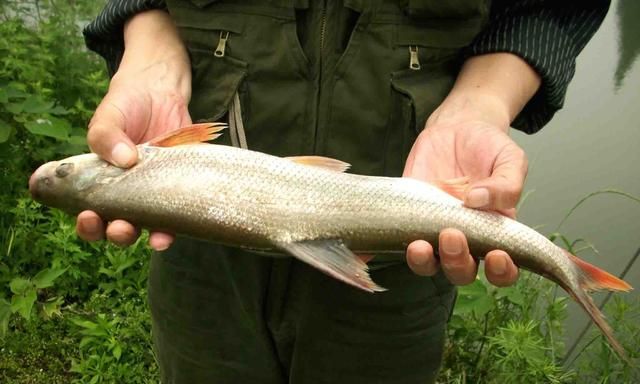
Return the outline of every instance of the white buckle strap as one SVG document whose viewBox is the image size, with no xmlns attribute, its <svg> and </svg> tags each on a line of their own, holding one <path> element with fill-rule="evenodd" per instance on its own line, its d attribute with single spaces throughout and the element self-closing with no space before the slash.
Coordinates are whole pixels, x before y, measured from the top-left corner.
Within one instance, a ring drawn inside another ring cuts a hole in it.
<svg viewBox="0 0 640 384">
<path fill-rule="evenodd" d="M 240 99 L 237 90 L 234 95 L 233 100 L 229 109 L 228 117 L 229 121 L 229 133 L 231 138 L 231 142 L 234 147 L 238 147 L 246 149 L 248 148 L 247 143 L 242 117 L 242 112 L 240 104 Z"/>
</svg>

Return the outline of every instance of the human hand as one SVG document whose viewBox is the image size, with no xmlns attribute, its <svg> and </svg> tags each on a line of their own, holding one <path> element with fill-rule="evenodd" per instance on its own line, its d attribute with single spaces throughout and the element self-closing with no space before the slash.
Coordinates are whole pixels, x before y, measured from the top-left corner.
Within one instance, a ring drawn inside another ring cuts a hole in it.
<svg viewBox="0 0 640 384">
<path fill-rule="evenodd" d="M 470 178 L 470 186 L 464 197 L 464 204 L 469 207 L 497 211 L 511 217 L 515 217 L 515 206 L 520 196 L 527 168 L 526 154 L 509 137 L 502 129 L 482 121 L 459 121 L 428 126 L 417 139 L 407 161 L 404 176 L 434 182 L 453 178 L 466 177 Z M 470 254 L 466 239 L 463 233 L 456 229 L 445 229 L 439 235 L 439 261 L 434 255 L 432 246 L 425 241 L 416 241 L 409 245 L 407 252 L 407 262 L 415 273 L 421 275 L 434 275 L 441 265 L 444 273 L 453 284 L 462 285 L 473 282 L 477 273 L 477 264 Z M 488 280 L 499 287 L 514 284 L 518 275 L 518 269 L 505 251 L 493 250 L 485 256 L 485 269 Z"/>
<path fill-rule="evenodd" d="M 469 186 L 464 192 L 463 200 L 465 205 L 472 208 L 495 211 L 515 218 L 515 207 L 520 197 L 527 171 L 527 161 L 525 153 L 507 134 L 511 122 L 540 87 L 540 77 L 529 65 L 517 56 L 506 53 L 495 53 L 470 58 L 465 63 L 451 92 L 436 111 L 429 117 L 425 128 L 418 137 L 408 157 L 403 176 L 434 182 L 463 177 L 469 178 Z M 432 245 L 422 240 L 411 243 L 407 250 L 407 263 L 417 275 L 434 275 L 440 266 L 452 284 L 461 285 L 472 283 L 477 275 L 477 263 L 470 254 L 466 238 L 460 230 L 449 228 L 440 233 L 438 243 L 440 259 L 435 258 Z M 498 286 L 512 285 L 517 280 L 518 269 L 505 251 L 493 250 L 486 255 L 473 255 L 477 257 L 485 256 L 485 270 L 488 280 Z"/>
<path fill-rule="evenodd" d="M 183 45 L 177 37 L 177 32 L 165 12 L 151 11 L 134 17 L 125 29 L 125 40 L 127 48 L 119 69 L 112 79 L 107 93 L 91 119 L 87 138 L 90 148 L 102 158 L 120 167 L 127 168 L 134 165 L 138 158 L 135 144 L 142 143 L 171 130 L 191 124 L 187 107 L 191 90 L 191 75 L 188 58 Z M 83 211 L 78 215 L 76 229 L 79 236 L 85 240 L 92 241 L 105 238 L 123 247 L 132 244 L 139 237 L 140 231 L 131 224 L 123 220 L 115 220 L 107 225 L 94 211 Z M 167 249 L 173 240 L 173 234 L 152 231 L 149 240 L 151 247 L 157 250 Z M 148 45 L 144 38 L 158 38 L 163 38 L 164 49 L 160 49 L 158 44 Z"/>
</svg>

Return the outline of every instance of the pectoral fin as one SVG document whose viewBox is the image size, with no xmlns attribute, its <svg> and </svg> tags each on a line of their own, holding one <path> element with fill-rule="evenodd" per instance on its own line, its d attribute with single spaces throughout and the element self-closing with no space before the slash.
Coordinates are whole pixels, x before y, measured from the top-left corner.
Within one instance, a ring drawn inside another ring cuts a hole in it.
<svg viewBox="0 0 640 384">
<path fill-rule="evenodd" d="M 331 276 L 363 290 L 370 292 L 379 292 L 387 290 L 379 286 L 371 280 L 366 263 L 363 261 L 344 245 L 341 240 L 333 239 L 323 240 L 325 239 L 288 243 L 281 243 L 277 246 L 284 251 Z"/>
<path fill-rule="evenodd" d="M 470 178 L 466 176 L 457 178 L 440 180 L 435 182 L 438 187 L 451 195 L 463 201 L 465 194 L 470 184 Z"/>
</svg>

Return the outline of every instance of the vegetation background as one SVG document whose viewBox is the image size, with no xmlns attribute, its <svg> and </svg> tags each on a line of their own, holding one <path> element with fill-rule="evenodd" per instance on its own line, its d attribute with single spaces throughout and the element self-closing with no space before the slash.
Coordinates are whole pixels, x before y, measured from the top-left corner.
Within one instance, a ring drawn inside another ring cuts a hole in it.
<svg viewBox="0 0 640 384">
<path fill-rule="evenodd" d="M 150 339 L 151 330 L 146 295 L 146 279 L 150 252 L 144 238 L 126 250 L 103 243 L 91 244 L 80 241 L 75 234 L 73 219 L 59 211 L 41 206 L 30 199 L 26 188 L 29 175 L 41 163 L 69 155 L 88 151 L 85 140 L 86 125 L 108 85 L 104 64 L 98 56 L 85 50 L 80 30 L 105 3 L 86 0 L 0 1 L 0 4 L 0 223 L 0 383 L 157 383 L 159 376 Z M 592 330 L 580 345 L 570 361 L 564 361 L 563 320 L 566 316 L 566 300 L 554 285 L 535 275 L 525 273 L 515 287 L 498 290 L 490 286 L 482 276 L 473 284 L 461 289 L 449 329 L 449 339 L 439 383 L 503 383 L 511 380 L 520 383 L 640 383 L 640 373 L 618 360 L 598 332 Z M 640 301 L 616 298 L 606 307 L 610 322 L 635 363 L 640 363 Z M 572 241 L 554 233 L 552 238 L 576 253 L 586 241 Z"/>
</svg>

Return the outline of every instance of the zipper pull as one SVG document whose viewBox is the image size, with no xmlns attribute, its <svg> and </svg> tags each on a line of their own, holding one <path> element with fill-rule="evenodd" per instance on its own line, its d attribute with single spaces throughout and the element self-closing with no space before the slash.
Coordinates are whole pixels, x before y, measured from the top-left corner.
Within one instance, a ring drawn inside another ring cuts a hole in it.
<svg viewBox="0 0 640 384">
<path fill-rule="evenodd" d="M 420 70 L 421 66 L 419 61 L 418 50 L 418 46 L 409 46 L 410 58 L 409 68 L 413 70 Z"/>
<path fill-rule="evenodd" d="M 214 53 L 215 58 L 216 57 L 223 57 L 225 54 L 226 44 L 229 36 L 229 32 L 227 31 L 220 31 L 219 41 Z"/>
</svg>

